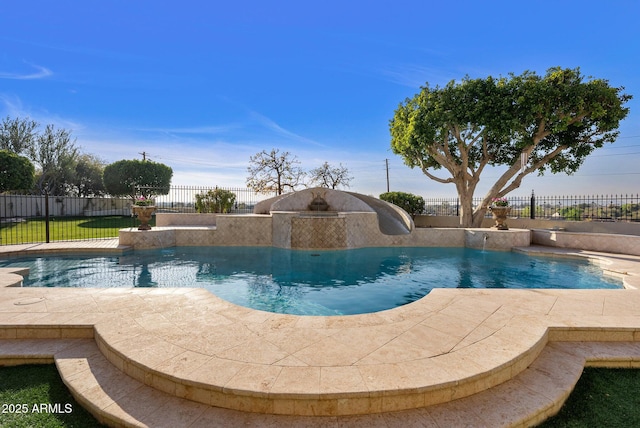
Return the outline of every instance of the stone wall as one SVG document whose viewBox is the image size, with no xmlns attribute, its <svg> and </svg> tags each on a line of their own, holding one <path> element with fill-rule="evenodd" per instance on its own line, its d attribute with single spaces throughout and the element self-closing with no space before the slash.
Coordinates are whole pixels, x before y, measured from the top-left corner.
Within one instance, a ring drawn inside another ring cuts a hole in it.
<svg viewBox="0 0 640 428">
<path fill-rule="evenodd" d="M 528 246 L 530 242 L 530 231 L 525 229 L 513 229 L 506 231 L 490 229 L 436 228 L 416 228 L 410 233 L 399 235 L 389 235 L 381 232 L 376 212 L 353 212 L 328 214 L 324 215 L 292 212 L 275 212 L 270 215 L 226 215 L 220 214 L 215 217 L 215 226 L 192 225 L 158 226 L 149 231 L 140 231 L 134 228 L 120 230 L 120 244 L 138 249 L 147 248 L 159 248 L 175 246 L 272 246 L 280 248 L 309 249 L 343 249 L 368 247 L 401 246 L 464 247 L 508 250 L 515 246 Z"/>
<path fill-rule="evenodd" d="M 640 236 L 632 235 L 572 232 L 537 229 L 532 231 L 532 244 L 563 248 L 576 248 L 586 250 L 634 255 L 640 255 Z"/>
<path fill-rule="evenodd" d="M 561 229 L 570 232 L 601 233 L 632 235 L 640 236 L 640 223 L 628 222 L 579 221 L 538 219 L 518 218 L 508 218 L 507 223 L 510 228 L 523 229 Z M 414 217 L 414 222 L 417 228 L 442 227 L 459 227 L 459 217 L 453 216 L 433 216 L 419 215 Z M 490 228 L 494 223 L 493 218 L 484 218 L 482 225 L 483 228 Z"/>
</svg>

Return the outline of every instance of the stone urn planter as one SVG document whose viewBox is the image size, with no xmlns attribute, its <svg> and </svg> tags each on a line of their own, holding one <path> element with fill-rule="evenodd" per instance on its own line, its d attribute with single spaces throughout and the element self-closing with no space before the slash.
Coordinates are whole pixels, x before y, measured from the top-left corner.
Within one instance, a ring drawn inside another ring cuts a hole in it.
<svg viewBox="0 0 640 428">
<path fill-rule="evenodd" d="M 151 230 L 149 223 L 152 217 L 152 215 L 155 211 L 156 207 L 152 205 L 133 205 L 132 210 L 133 214 L 137 216 L 140 223 L 138 230 Z"/>
<path fill-rule="evenodd" d="M 501 230 L 507 230 L 509 229 L 506 223 L 507 215 L 509 214 L 511 207 L 507 206 L 490 206 L 489 209 L 492 214 L 496 224 L 492 227 Z"/>
</svg>

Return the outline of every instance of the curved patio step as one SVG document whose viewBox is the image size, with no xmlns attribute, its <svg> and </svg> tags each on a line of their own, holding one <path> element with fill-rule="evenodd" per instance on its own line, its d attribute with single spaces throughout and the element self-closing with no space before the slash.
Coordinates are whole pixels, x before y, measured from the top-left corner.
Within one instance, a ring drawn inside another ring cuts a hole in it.
<svg viewBox="0 0 640 428">
<path fill-rule="evenodd" d="M 550 342 L 535 361 L 515 378 L 480 393 L 443 404 L 402 411 L 353 416 L 291 416 L 251 413 L 208 406 L 161 392 L 129 377 L 108 362 L 92 339 L 33 339 L 29 340 L 0 340 L 0 365 L 55 362 L 62 378 L 76 399 L 100 421 L 110 426 L 145 427 L 274 426 L 341 426 L 368 427 L 376 425 L 412 427 L 465 425 L 483 427 L 511 427 L 535 425 L 558 411 L 574 387 L 582 372 L 584 366 L 635 367 L 640 360 L 640 344 L 633 342 Z"/>
<path fill-rule="evenodd" d="M 316 366 L 303 364 L 290 355 L 275 364 L 266 361 L 273 349 L 268 342 L 254 339 L 255 333 L 226 357 L 211 351 L 197 348 L 192 337 L 168 339 L 164 331 L 155 334 L 123 321 L 120 326 L 112 323 L 95 325 L 95 340 L 100 350 L 112 364 L 134 379 L 168 394 L 209 405 L 235 410 L 272 414 L 307 416 L 362 415 L 412 409 L 448 402 L 478 393 L 507 381 L 526 369 L 540 354 L 548 340 L 547 328 L 527 316 L 519 320 L 512 318 L 509 324 L 478 337 L 468 336 L 469 341 L 456 350 L 446 349 L 438 355 L 417 354 L 404 361 L 398 360 L 395 351 L 400 347 L 410 347 L 409 342 L 399 341 L 387 362 L 382 361 L 384 353 L 372 358 L 373 353 L 366 353 L 371 362 L 359 365 L 350 359 L 355 348 L 340 350 L 340 343 L 329 340 L 327 346 L 336 345 L 336 355 L 320 358 Z M 285 322 L 288 317 L 264 312 L 265 317 Z M 430 341 L 434 332 L 430 330 L 422 337 L 411 337 L 416 340 Z M 378 328 L 382 335 L 387 326 L 381 325 L 368 328 Z M 364 330 L 356 326 L 353 334 L 363 334 Z M 291 332 L 299 338 L 304 331 Z M 313 378 L 314 382 L 306 383 L 307 378 Z"/>
</svg>

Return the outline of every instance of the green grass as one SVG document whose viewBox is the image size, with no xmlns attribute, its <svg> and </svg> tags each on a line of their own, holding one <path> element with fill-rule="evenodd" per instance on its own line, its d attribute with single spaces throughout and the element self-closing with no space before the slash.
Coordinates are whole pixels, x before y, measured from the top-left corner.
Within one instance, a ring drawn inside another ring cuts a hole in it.
<svg viewBox="0 0 640 428">
<path fill-rule="evenodd" d="M 50 240 L 54 241 L 105 238 L 117 237 L 120 229 L 139 225 L 138 219 L 127 216 L 105 216 L 103 217 L 56 217 L 50 219 Z M 23 222 L 3 224 L 0 228 L 0 244 L 5 245 L 38 242 L 46 242 L 46 223 L 44 219 L 31 219 Z M 155 216 L 150 223 L 153 227 L 155 224 Z"/>
<path fill-rule="evenodd" d="M 52 428 L 63 427 L 70 428 L 101 427 L 97 420 L 75 401 L 61 379 L 55 365 L 25 365 L 12 367 L 0 367 L 0 428 Z M 53 407 L 46 404 L 53 404 Z"/>
<path fill-rule="evenodd" d="M 640 426 L 640 370 L 631 369 L 586 368 L 572 393 L 559 413 L 539 426 L 544 428 L 615 427 L 623 428 Z"/>
</svg>

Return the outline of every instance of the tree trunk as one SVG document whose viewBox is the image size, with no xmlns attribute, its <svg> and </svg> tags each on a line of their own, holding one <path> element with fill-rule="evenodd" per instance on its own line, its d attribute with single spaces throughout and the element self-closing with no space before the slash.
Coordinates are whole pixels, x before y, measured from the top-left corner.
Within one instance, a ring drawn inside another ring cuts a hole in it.
<svg viewBox="0 0 640 428">
<path fill-rule="evenodd" d="M 473 212 L 473 201 L 472 197 L 473 193 L 463 192 L 459 191 L 460 205 L 460 226 L 467 228 L 474 227 L 473 224 L 474 219 Z"/>
</svg>

